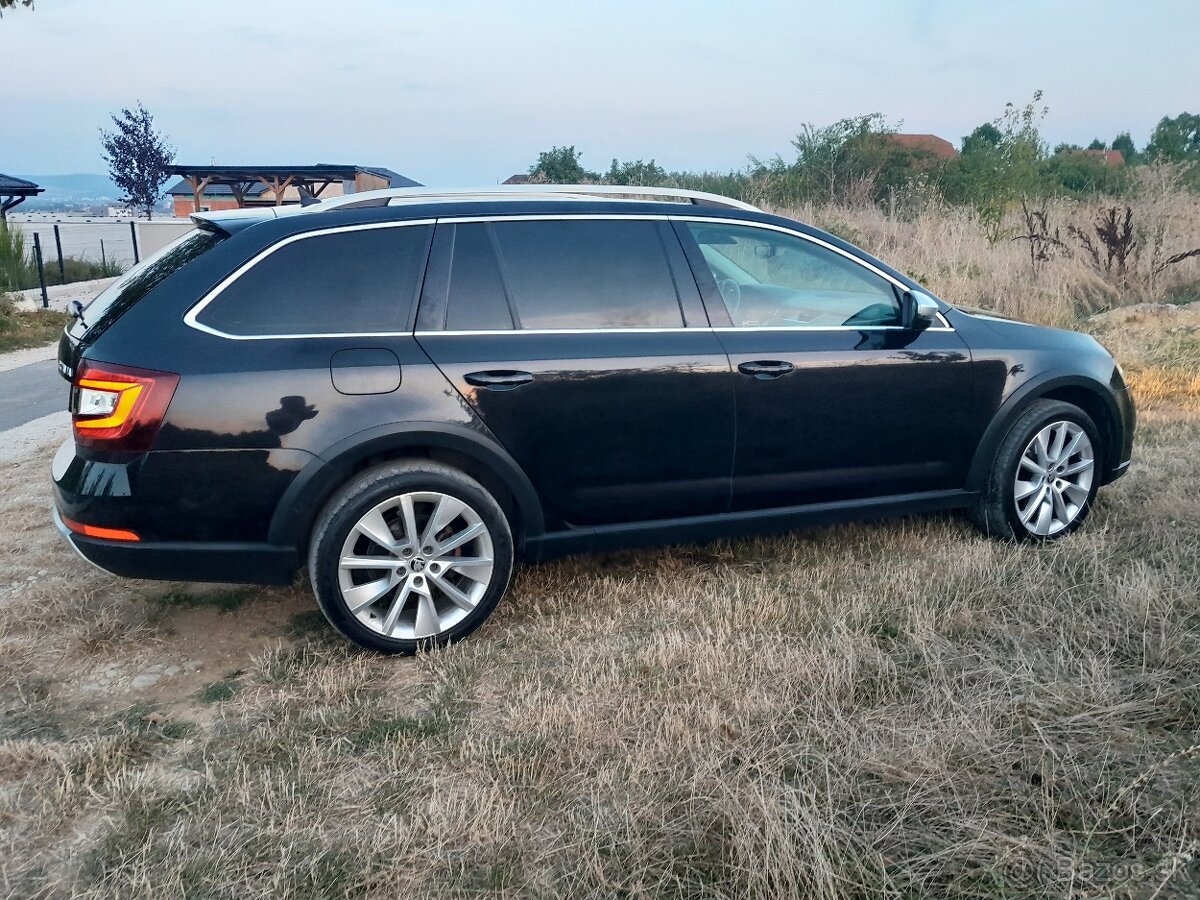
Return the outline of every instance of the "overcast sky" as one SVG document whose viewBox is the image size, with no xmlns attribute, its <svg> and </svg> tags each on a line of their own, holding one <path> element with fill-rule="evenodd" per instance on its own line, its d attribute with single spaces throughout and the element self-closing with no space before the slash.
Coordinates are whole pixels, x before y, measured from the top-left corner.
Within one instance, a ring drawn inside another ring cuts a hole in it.
<svg viewBox="0 0 1200 900">
<path fill-rule="evenodd" d="M 491 184 L 528 168 L 540 149 L 574 143 L 590 168 L 604 169 L 612 159 L 654 158 L 667 169 L 721 169 L 742 167 L 748 154 L 790 156 L 789 140 L 805 121 L 823 125 L 847 116 L 880 111 L 911 132 L 933 132 L 953 141 L 1042 88 L 1050 111 L 1042 130 L 1048 142 L 1085 142 L 1129 129 L 1140 148 L 1161 116 L 1200 111 L 1199 0 L 1040 0 L 981 2 L 818 0 L 670 0 L 413 2 L 392 0 L 36 0 L 35 10 L 13 9 L 0 18 L 0 56 L 4 61 L 4 111 L 0 126 L 0 171 L 15 175 L 103 172 L 97 133 L 110 112 L 141 99 L 175 147 L 180 163 L 279 164 L 343 163 L 386 166 L 430 185 Z"/>
</svg>

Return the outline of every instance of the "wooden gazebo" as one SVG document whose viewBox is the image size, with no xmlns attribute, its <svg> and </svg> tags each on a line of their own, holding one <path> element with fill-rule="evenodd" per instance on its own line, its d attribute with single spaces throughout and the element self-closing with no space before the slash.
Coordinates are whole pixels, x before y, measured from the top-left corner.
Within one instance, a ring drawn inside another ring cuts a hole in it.
<svg viewBox="0 0 1200 900">
<path fill-rule="evenodd" d="M 194 166 L 177 165 L 168 167 L 166 173 L 179 176 L 191 188 L 195 210 L 201 210 L 205 191 L 214 186 L 221 186 L 225 196 L 232 194 L 238 208 L 246 206 L 248 200 L 258 201 L 264 192 L 269 191 L 275 205 L 282 205 L 288 188 L 296 188 L 301 195 L 317 198 L 332 185 L 353 185 L 352 191 L 372 190 L 377 188 L 419 186 L 416 182 L 388 169 L 351 165 L 336 165 L 323 164 L 307 166 Z"/>
</svg>

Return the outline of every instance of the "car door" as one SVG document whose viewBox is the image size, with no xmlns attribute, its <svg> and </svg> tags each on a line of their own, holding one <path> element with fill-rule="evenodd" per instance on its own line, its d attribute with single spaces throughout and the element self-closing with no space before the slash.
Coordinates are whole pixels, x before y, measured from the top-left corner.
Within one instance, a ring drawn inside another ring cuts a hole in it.
<svg viewBox="0 0 1200 900">
<path fill-rule="evenodd" d="M 765 224 L 695 219 L 676 223 L 734 373 L 737 423 L 732 509 L 747 510 L 961 488 L 972 454 L 987 423 L 982 384 L 965 343 L 942 319 L 920 330 L 902 325 L 900 286 L 872 265 L 820 239 Z"/>
<path fill-rule="evenodd" d="M 708 324 L 699 294 L 673 229 L 664 218 L 527 216 L 439 223 L 417 322 L 417 338 L 426 352 L 534 483 L 552 517 L 567 525 L 586 526 L 722 512 L 728 507 L 733 449 L 733 378 L 724 349 Z"/>
</svg>

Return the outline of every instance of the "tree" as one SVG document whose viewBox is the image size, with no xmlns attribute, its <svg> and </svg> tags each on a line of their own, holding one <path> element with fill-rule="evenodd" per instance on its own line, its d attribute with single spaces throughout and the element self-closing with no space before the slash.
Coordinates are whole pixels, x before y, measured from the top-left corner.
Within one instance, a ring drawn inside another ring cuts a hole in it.
<svg viewBox="0 0 1200 900">
<path fill-rule="evenodd" d="M 1158 123 L 1145 150 L 1145 155 L 1151 159 L 1175 162 L 1200 160 L 1200 115 L 1190 114 L 1185 112 L 1174 118 L 1165 117 Z"/>
<path fill-rule="evenodd" d="M 549 150 L 539 153 L 537 161 L 529 170 L 529 174 L 545 178 L 549 184 L 577 184 L 587 180 L 598 181 L 601 177 L 596 173 L 585 170 L 580 161 L 581 153 L 577 151 L 574 145 L 560 147 L 556 145 Z"/>
<path fill-rule="evenodd" d="M 1021 107 L 1008 103 L 1003 114 L 991 123 L 978 128 L 964 140 L 963 152 L 946 171 L 943 187 L 947 200 L 974 205 L 990 240 L 998 240 L 1005 211 L 1020 198 L 1040 199 L 1046 191 L 1041 169 L 1047 150 L 1040 137 L 1039 125 L 1049 110 L 1045 107 L 1037 108 L 1044 94 L 1038 89 L 1030 102 Z"/>
<path fill-rule="evenodd" d="M 1092 150 L 1099 150 L 1103 151 L 1108 149 L 1107 145 L 1102 141 L 1100 139 L 1096 138 L 1089 144 L 1087 149 Z"/>
<path fill-rule="evenodd" d="M 643 186 L 651 186 L 662 185 L 668 178 L 666 171 L 652 159 L 648 163 L 641 160 L 625 162 L 623 163 L 614 158 L 608 171 L 604 176 L 604 181 L 616 185 Z"/>
<path fill-rule="evenodd" d="M 1131 164 L 1138 160 L 1138 152 L 1129 132 L 1125 131 L 1118 134 L 1113 140 L 1111 144 L 1112 149 L 1121 152 L 1124 159 L 1127 164 Z"/>
<path fill-rule="evenodd" d="M 995 124 L 989 122 L 978 126 L 971 134 L 964 137 L 962 144 L 962 154 L 985 153 L 997 147 L 1003 138 L 1002 134 Z"/>
<path fill-rule="evenodd" d="M 151 219 L 155 206 L 162 195 L 162 189 L 168 177 L 166 169 L 174 160 L 174 150 L 154 128 L 152 115 L 138 102 L 136 110 L 122 109 L 119 117 L 111 116 L 117 130 L 111 132 L 101 131 L 101 141 L 104 152 L 103 157 L 108 164 L 110 177 L 124 193 L 122 201 L 125 206 L 143 211 Z"/>
<path fill-rule="evenodd" d="M 879 182 L 881 174 L 888 168 L 894 179 L 896 171 L 906 168 L 909 153 L 892 142 L 891 137 L 896 130 L 880 112 L 843 119 L 821 129 L 807 123 L 791 142 L 797 153 L 796 163 L 784 169 L 777 160 L 769 167 L 773 175 L 789 174 L 799 198 L 829 202 L 853 203 L 868 199 L 878 199 L 883 190 Z"/>
<path fill-rule="evenodd" d="M 0 0 L 0 16 L 2 16 L 4 10 L 12 8 L 19 4 L 32 9 L 34 4 L 34 0 Z"/>
</svg>

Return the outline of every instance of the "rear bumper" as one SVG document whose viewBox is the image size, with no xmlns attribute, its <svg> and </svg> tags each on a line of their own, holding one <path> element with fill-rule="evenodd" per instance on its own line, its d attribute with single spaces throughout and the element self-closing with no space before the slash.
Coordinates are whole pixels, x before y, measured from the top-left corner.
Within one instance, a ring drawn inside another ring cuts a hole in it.
<svg viewBox="0 0 1200 900">
<path fill-rule="evenodd" d="M 92 538 L 69 531 L 56 507 L 52 512 L 55 526 L 76 552 L 87 561 L 112 575 L 156 580 L 289 585 L 299 564 L 295 550 L 265 544 L 249 543 L 173 542 L 128 542 Z"/>
</svg>

